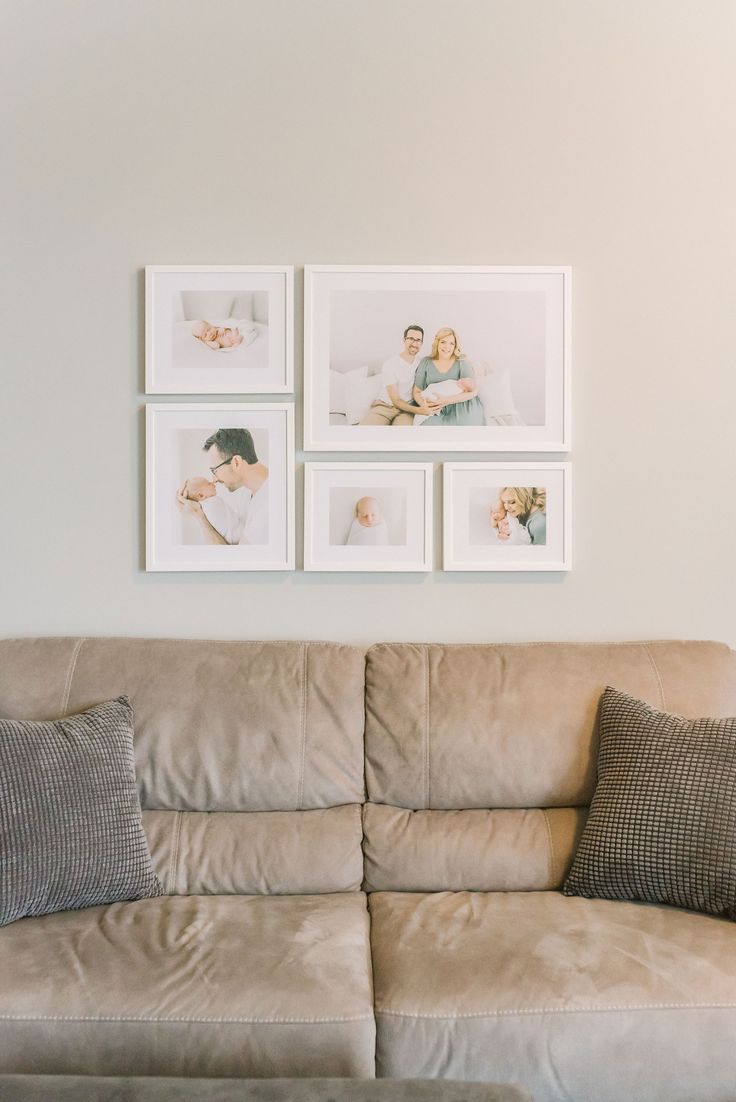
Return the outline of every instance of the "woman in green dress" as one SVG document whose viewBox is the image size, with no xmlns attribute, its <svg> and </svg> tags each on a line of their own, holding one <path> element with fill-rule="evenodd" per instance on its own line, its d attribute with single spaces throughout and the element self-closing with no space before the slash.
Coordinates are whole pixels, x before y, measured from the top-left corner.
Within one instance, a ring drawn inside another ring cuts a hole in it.
<svg viewBox="0 0 736 1102">
<path fill-rule="evenodd" d="M 421 425 L 485 426 L 485 416 L 482 403 L 478 395 L 473 368 L 461 352 L 457 335 L 452 328 L 442 328 L 435 335 L 430 356 L 422 359 L 416 369 L 413 390 L 414 401 L 419 405 L 426 404 L 436 412 L 422 421 Z M 458 383 L 457 388 L 445 385 L 435 389 L 433 384 L 445 384 L 453 380 Z"/>
</svg>

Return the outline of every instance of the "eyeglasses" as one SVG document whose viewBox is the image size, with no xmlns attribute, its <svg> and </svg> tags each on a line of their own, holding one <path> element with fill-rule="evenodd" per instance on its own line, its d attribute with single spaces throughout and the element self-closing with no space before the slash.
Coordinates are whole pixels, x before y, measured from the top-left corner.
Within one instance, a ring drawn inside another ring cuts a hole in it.
<svg viewBox="0 0 736 1102">
<path fill-rule="evenodd" d="M 221 467 L 230 463 L 235 456 L 231 456 L 230 458 L 213 467 L 209 468 L 213 476 L 214 476 L 217 470 Z"/>
</svg>

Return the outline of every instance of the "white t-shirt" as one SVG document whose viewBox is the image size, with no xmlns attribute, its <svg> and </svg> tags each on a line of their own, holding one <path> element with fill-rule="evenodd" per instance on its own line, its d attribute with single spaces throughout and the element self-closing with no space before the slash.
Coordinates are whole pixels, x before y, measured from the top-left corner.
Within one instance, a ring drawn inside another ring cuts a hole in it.
<svg viewBox="0 0 736 1102">
<path fill-rule="evenodd" d="M 221 483 L 217 483 L 215 496 L 204 499 L 201 504 L 203 512 L 209 522 L 229 544 L 238 544 L 243 531 L 252 494 L 246 488 L 241 487 L 231 492 Z"/>
<path fill-rule="evenodd" d="M 269 483 L 267 478 L 255 493 L 250 497 L 244 528 L 238 542 L 242 544 L 267 544 L 269 540 Z"/>
<path fill-rule="evenodd" d="M 396 354 L 385 361 L 382 367 L 382 388 L 376 400 L 388 405 L 393 405 L 387 389 L 390 384 L 396 386 L 399 398 L 406 402 L 411 402 L 415 371 L 416 357 L 411 363 L 407 363 L 400 355 Z"/>
</svg>

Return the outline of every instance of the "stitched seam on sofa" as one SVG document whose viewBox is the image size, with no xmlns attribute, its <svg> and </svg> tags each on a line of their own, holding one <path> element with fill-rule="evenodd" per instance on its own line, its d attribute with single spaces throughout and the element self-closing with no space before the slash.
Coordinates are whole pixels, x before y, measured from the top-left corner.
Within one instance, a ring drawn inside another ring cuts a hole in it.
<svg viewBox="0 0 736 1102">
<path fill-rule="evenodd" d="M 550 823 L 547 809 L 541 809 L 544 819 L 547 834 L 548 844 L 548 881 L 550 889 L 554 887 L 554 879 L 555 857 L 554 845 Z"/>
<path fill-rule="evenodd" d="M 178 867 L 179 859 L 181 831 L 183 823 L 183 814 L 180 809 L 175 814 L 172 830 L 171 852 L 169 868 L 167 892 L 171 895 L 177 894 Z"/>
<path fill-rule="evenodd" d="M 60 715 L 65 716 L 67 711 L 70 695 L 73 676 L 75 671 L 79 653 L 86 638 L 82 637 L 77 640 L 73 650 L 67 675 L 63 691 L 60 709 Z"/>
<path fill-rule="evenodd" d="M 48 1015 L 28 1016 L 0 1015 L 0 1021 L 18 1022 L 31 1021 L 52 1021 L 118 1023 L 122 1022 L 183 1023 L 252 1024 L 300 1024 L 317 1023 L 334 1024 L 364 1021 L 373 1021 L 373 1012 L 361 1015 L 336 1017 L 293 1017 L 271 1018 L 239 1017 L 187 1017 L 183 1016 L 177 1017 L 134 1016 Z"/>
<path fill-rule="evenodd" d="M 647 644 L 642 644 L 643 649 L 648 658 L 654 673 L 659 689 L 662 709 L 666 709 L 665 695 L 662 680 L 655 660 Z"/>
<path fill-rule="evenodd" d="M 429 648 L 424 648 L 425 660 L 425 724 L 423 754 L 424 808 L 430 809 L 430 694 L 430 659 Z"/>
<path fill-rule="evenodd" d="M 475 1019 L 518 1016 L 530 1016 L 550 1014 L 600 1014 L 619 1012 L 662 1010 L 683 1010 L 736 1009 L 736 1002 L 724 1002 L 720 1003 L 669 1003 L 647 1004 L 625 1004 L 608 1007 L 597 1007 L 593 1006 L 565 1008 L 553 1007 L 507 1009 L 451 1014 L 441 1014 L 375 1009 L 376 1016 L 387 1016 L 411 1019 L 452 1021 L 462 1019 Z"/>
<path fill-rule="evenodd" d="M 300 718 L 299 776 L 298 780 L 296 808 L 301 810 L 303 802 L 306 749 L 306 723 L 307 701 L 308 652 L 306 643 L 302 648 L 301 695 Z"/>
</svg>

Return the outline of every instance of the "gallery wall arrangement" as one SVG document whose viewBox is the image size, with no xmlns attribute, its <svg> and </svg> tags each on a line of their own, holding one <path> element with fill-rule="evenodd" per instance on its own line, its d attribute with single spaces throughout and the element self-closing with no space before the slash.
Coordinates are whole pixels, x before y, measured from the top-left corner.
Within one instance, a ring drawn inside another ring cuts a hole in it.
<svg viewBox="0 0 736 1102">
<path fill-rule="evenodd" d="M 568 571 L 571 567 L 571 467 L 566 461 L 529 461 L 528 453 L 566 453 L 570 446 L 570 352 L 571 270 L 567 267 L 428 267 L 306 265 L 304 272 L 304 452 L 339 452 L 331 462 L 304 462 L 304 569 L 308 571 L 432 571 L 435 567 L 432 514 L 434 467 L 449 452 L 524 454 L 523 462 L 444 461 L 442 472 L 442 569 L 446 571 Z M 146 266 L 146 394 L 200 396 L 202 400 L 148 402 L 146 406 L 146 569 L 150 571 L 294 571 L 295 567 L 294 266 L 157 266 Z M 424 462 L 389 462 L 379 456 L 399 451 L 427 455 Z M 283 401 L 238 401 L 240 396 L 293 396 Z M 376 462 L 349 462 L 354 451 L 378 455 Z"/>
</svg>

